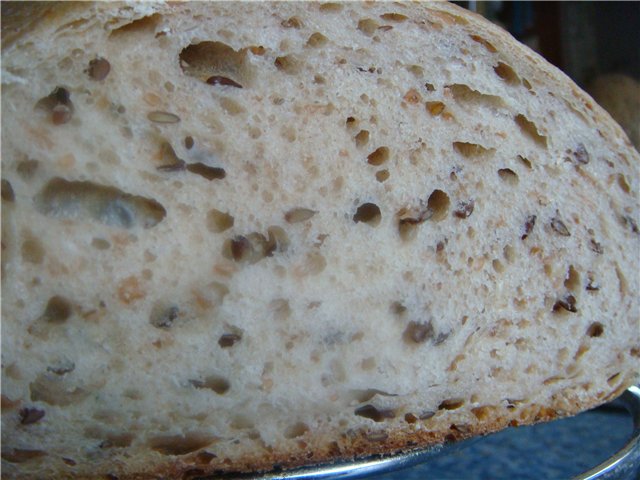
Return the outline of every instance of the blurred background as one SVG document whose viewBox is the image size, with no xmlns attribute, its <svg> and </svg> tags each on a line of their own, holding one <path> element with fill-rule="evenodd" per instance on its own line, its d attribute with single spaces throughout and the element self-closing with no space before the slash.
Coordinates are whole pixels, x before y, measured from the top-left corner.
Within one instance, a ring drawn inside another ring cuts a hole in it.
<svg viewBox="0 0 640 480">
<path fill-rule="evenodd" d="M 596 1 L 453 1 L 457 5 L 480 14 L 510 32 L 514 37 L 540 54 L 553 64 L 562 70 L 604 107 L 625 130 L 635 147 L 640 151 L 640 2 Z"/>
</svg>

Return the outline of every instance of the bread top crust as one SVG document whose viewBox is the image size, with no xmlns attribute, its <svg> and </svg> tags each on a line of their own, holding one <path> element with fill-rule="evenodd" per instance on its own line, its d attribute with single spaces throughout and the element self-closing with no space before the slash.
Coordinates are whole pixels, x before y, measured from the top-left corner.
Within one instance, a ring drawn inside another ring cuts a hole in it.
<svg viewBox="0 0 640 480">
<path fill-rule="evenodd" d="M 62 460 L 70 449 L 125 478 L 147 478 L 190 471 L 260 470 L 423 446 L 569 414 L 606 401 L 637 380 L 638 326 L 637 232 L 639 156 L 611 118 L 563 74 L 485 19 L 448 4 L 347 4 L 322 10 L 320 4 L 85 3 L 8 8 L 3 26 L 3 176 L 16 190 L 3 196 L 3 387 L 10 401 L 46 411 L 45 422 L 24 426 L 17 407 L 3 419 L 3 433 L 15 449 L 49 451 L 43 460 L 2 463 L 16 476 L 93 476 L 90 460 L 73 468 Z M 237 62 L 222 75 L 181 57 L 187 47 L 208 41 L 216 41 Z M 48 117 L 32 109 L 58 85 L 67 87 L 76 108 L 69 124 L 51 126 Z M 282 228 L 291 245 L 254 262 L 235 254 L 251 239 L 279 236 Z M 89 80 L 82 68 L 97 55 L 112 60 L 112 71 L 104 81 Z M 90 205 L 65 212 L 66 192 L 86 200 Z M 118 206 L 104 215 L 93 210 L 105 198 Z M 404 226 L 417 226 L 416 240 L 402 238 Z M 39 170 L 29 177 L 28 161 L 39 158 Z M 423 55 L 416 46 L 423 39 L 432 50 Z M 61 330 L 41 320 L 60 318 Z M 316 75 L 305 62 L 324 68 Z"/>
</svg>

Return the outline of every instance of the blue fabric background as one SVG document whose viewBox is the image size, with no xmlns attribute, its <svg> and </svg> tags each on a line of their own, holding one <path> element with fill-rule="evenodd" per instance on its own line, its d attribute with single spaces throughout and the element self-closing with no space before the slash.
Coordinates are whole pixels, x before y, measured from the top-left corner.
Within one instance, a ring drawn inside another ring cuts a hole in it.
<svg viewBox="0 0 640 480">
<path fill-rule="evenodd" d="M 472 442 L 463 448 L 443 454 L 430 460 L 426 463 L 409 469 L 371 477 L 375 480 L 514 480 L 569 479 L 596 466 L 621 448 L 629 438 L 632 431 L 632 421 L 627 412 L 609 409 L 598 409 L 574 417 L 527 427 L 511 428 Z"/>
</svg>

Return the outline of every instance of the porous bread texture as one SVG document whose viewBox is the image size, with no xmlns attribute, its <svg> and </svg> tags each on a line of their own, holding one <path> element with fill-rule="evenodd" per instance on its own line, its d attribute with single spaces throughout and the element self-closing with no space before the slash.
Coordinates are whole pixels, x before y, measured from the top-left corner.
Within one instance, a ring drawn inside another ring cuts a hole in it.
<svg viewBox="0 0 640 480">
<path fill-rule="evenodd" d="M 220 3 L 42 5 L 26 31 L 16 19 L 25 13 L 19 9 L 3 17 L 2 90 L 2 469 L 5 478 L 153 478 L 285 467 L 419 447 L 575 413 L 612 399 L 639 378 L 639 157 L 618 125 L 564 75 L 484 19 L 444 3 Z"/>
</svg>

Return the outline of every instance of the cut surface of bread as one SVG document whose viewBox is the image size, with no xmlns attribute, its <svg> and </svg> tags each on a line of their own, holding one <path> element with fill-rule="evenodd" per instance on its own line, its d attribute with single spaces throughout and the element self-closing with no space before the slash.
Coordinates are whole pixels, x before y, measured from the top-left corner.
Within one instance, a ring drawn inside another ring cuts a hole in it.
<svg viewBox="0 0 640 480">
<path fill-rule="evenodd" d="M 423 447 L 580 412 L 614 398 L 637 381 L 640 355 L 639 155 L 611 117 L 559 71 L 486 20 L 445 3 L 146 3 L 2 4 L 2 471 L 5 478 L 164 478 L 281 468 Z"/>
</svg>

